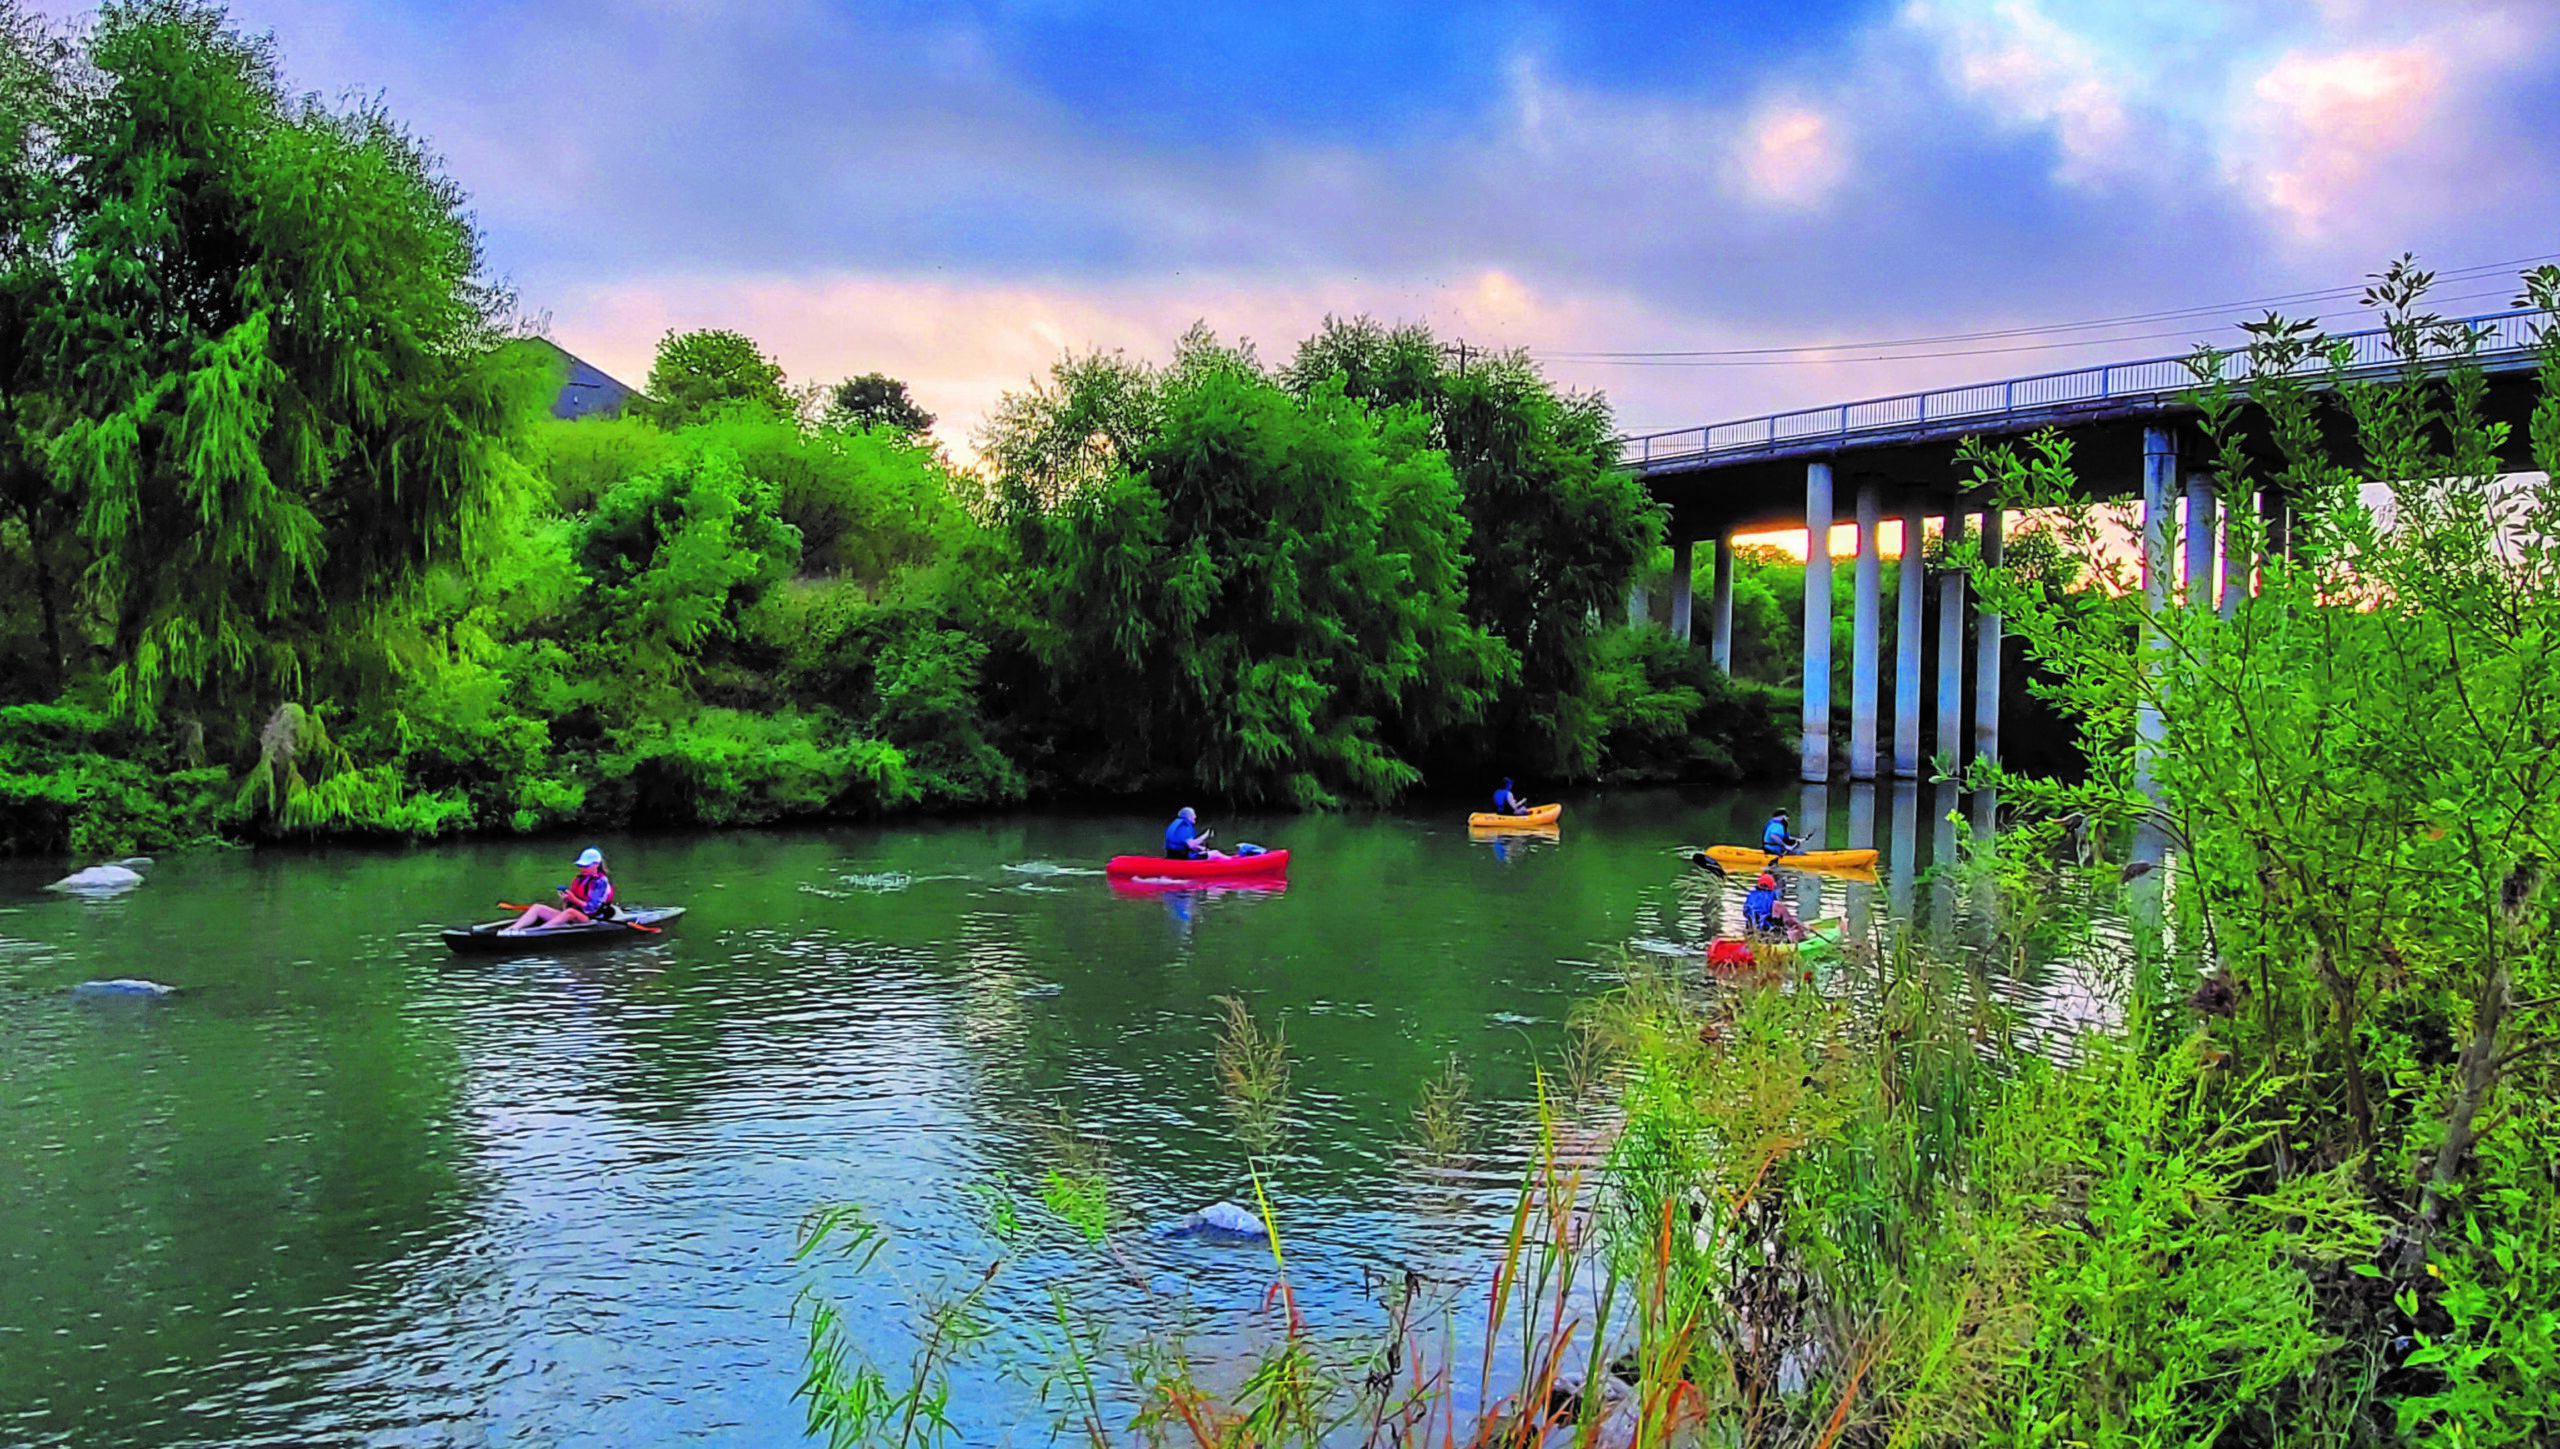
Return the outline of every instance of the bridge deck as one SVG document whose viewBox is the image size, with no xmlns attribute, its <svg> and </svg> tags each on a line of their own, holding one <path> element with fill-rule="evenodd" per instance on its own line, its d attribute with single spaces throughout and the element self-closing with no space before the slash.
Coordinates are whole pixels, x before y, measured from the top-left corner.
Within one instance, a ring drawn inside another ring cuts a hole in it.
<svg viewBox="0 0 2560 1449">
<path fill-rule="evenodd" d="M 1955 449 L 1967 437 L 2019 436 L 2051 427 L 2072 431 L 2085 445 L 2168 418 L 2193 419 L 2189 396 L 2197 380 L 2188 354 L 2129 361 L 1771 414 L 1721 423 L 1621 438 L 1622 460 L 1680 512 L 1703 523 L 1747 524 L 1802 513 L 1801 470 L 1784 464 L 1829 457 L 1892 477 L 1894 482 L 1940 489 L 1956 483 Z M 2493 376 L 2517 376 L 2533 370 L 2537 337 L 2552 319 L 2528 309 L 2451 320 L 2429 348 L 2429 365 L 2443 366 L 2465 350 Z M 2384 378 L 2404 365 L 2383 328 L 2334 337 L 2351 378 Z M 2245 390 L 2251 361 L 2245 353 L 2226 354 L 2226 373 Z M 2326 374 L 2331 364 L 2325 355 L 2297 371 Z"/>
</svg>

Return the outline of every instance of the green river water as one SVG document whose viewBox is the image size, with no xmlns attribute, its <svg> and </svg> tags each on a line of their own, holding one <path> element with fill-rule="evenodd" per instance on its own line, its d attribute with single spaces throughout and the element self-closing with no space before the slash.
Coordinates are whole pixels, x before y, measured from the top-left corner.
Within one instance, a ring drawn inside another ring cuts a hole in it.
<svg viewBox="0 0 2560 1449">
<path fill-rule="evenodd" d="M 1154 1236 L 1145 1226 L 1251 1189 L 1214 1081 L 1215 996 L 1232 993 L 1286 1033 L 1295 1069 L 1290 1135 L 1269 1179 L 1301 1304 L 1318 1322 L 1376 1325 L 1375 1281 L 1413 1267 L 1463 1297 L 1497 1254 L 1525 1154 L 1533 1071 L 1625 950 L 1697 955 L 1729 896 L 1680 862 L 1678 846 L 1750 839 L 1773 803 L 1827 810 L 1825 844 L 1871 839 L 1889 853 L 1884 885 L 1799 891 L 1809 915 L 1931 914 L 1921 867 L 1953 837 L 1931 790 L 1804 797 L 1793 787 L 1757 793 L 1659 791 L 1573 796 L 1554 840 L 1476 841 L 1449 806 L 1401 814 L 1216 820 L 1221 835 L 1293 849 L 1282 893 L 1120 894 L 1098 874 L 1104 857 L 1153 843 L 1159 819 L 1059 813 L 828 829 L 601 839 L 626 901 L 690 907 L 668 936 L 614 949 L 504 960 L 452 956 L 434 933 L 565 881 L 576 841 L 490 841 L 401 850 L 205 851 L 163 860 L 131 895 L 101 903 L 51 897 L 33 866 L 0 872 L 0 1443 L 46 1445 L 794 1444 L 802 1428 L 794 1227 L 821 1203 L 859 1201 L 891 1240 L 873 1272 L 826 1280 L 874 1351 L 901 1360 L 915 1297 L 986 1260 L 984 1184 L 1038 1182 L 1060 1113 L 1109 1143 L 1113 1201 L 1140 1271 L 1197 1309 L 1204 1347 L 1253 1333 L 1271 1262 L 1261 1248 Z M 1465 1164 L 1422 1171 L 1405 1150 L 1418 1089 L 1456 1053 L 1486 1128 Z M 974 1442 L 1047 1442 L 1036 1377 L 979 1360 L 953 1409 Z M 2059 965 L 2002 987 L 2058 1029 L 2107 1016 L 2106 991 Z M 1072 1264 L 1009 1276 L 986 1305 L 990 1321 L 1037 1323 Z M 183 988 L 165 1000 L 101 997 L 78 985 L 127 976 Z M 1072 1285 L 1106 1315 L 1132 1291 L 1102 1277 Z"/>
</svg>

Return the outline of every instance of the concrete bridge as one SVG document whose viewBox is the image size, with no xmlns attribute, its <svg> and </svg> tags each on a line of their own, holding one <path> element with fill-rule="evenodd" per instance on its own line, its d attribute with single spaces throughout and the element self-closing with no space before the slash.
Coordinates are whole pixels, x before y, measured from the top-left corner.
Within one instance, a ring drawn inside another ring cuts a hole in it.
<svg viewBox="0 0 2560 1449">
<path fill-rule="evenodd" d="M 2219 503 L 2196 410 L 2186 401 L 2196 379 L 2181 354 L 1808 409 L 1621 439 L 1624 461 L 1671 512 L 1674 559 L 1669 629 L 1682 639 L 1692 636 L 1694 546 L 1708 540 L 1714 551 L 1708 627 L 1716 665 L 1731 669 L 1734 533 L 1802 528 L 1826 543 L 1831 525 L 1853 523 L 1858 531 L 1850 687 L 1849 774 L 1854 781 L 1921 774 L 1925 582 L 1919 567 L 1900 569 L 1890 752 L 1880 724 L 1880 524 L 1900 519 L 1909 558 L 1933 520 L 1943 534 L 1977 528 L 1988 556 L 1998 558 L 2005 524 L 2001 511 L 1965 498 L 1958 450 L 1966 438 L 2018 438 L 2050 428 L 2070 437 L 2078 479 L 2096 498 L 2141 497 L 2145 585 L 2156 607 L 2165 607 L 2177 575 L 2171 541 L 2182 538 L 2188 602 L 2234 611 L 2251 575 L 2247 561 L 2231 564 L 2237 530 L 2215 524 Z M 2554 319 L 2526 309 L 2461 319 L 2489 381 L 2491 416 L 2510 422 L 2508 468 L 2525 471 L 2537 335 Z M 1825 782 L 1832 772 L 1831 554 L 1817 543 L 1805 569 L 1802 778 Z M 1934 692 L 1937 752 L 1964 764 L 1966 582 L 1952 571 L 1937 579 L 1938 668 Z M 1977 622 L 1973 679 L 1973 757 L 1998 758 L 2001 619 L 1988 613 Z M 2380 329 L 2333 338 L 2348 348 L 2349 378 L 2388 378 L 2405 366 Z M 2248 502 L 2267 517 L 2271 547 L 2283 548 L 2290 524 L 2281 498 L 2259 492 Z M 2238 355 L 2227 366 L 2245 392 L 2249 358 Z M 2327 374 L 2326 358 L 2304 370 Z"/>
</svg>

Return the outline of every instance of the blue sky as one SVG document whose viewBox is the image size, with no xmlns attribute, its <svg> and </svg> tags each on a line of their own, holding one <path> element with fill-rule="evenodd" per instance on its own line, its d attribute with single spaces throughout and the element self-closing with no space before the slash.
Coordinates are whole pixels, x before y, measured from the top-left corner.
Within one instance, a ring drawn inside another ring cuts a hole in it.
<svg viewBox="0 0 2560 1449">
<path fill-rule="evenodd" d="M 869 4 L 846 0 L 643 0 L 572 7 L 521 0 L 239 0 L 237 18 L 275 33 L 296 86 L 380 93 L 442 151 L 487 231 L 491 262 L 566 346 L 635 381 L 665 328 L 729 324 L 760 337 L 802 381 L 880 368 L 909 378 L 958 444 L 984 409 L 1069 347 L 1160 354 L 1195 319 L 1278 356 L 1328 311 L 1423 319 L 1482 343 L 1542 348 L 1566 381 L 1607 390 L 1630 427 L 1669 425 L 2184 348 L 2157 323 L 2018 343 L 1880 349 L 1777 366 L 1627 367 L 1567 353 L 1779 347 L 2028 326 L 2247 299 L 2350 282 L 2405 249 L 2447 268 L 2560 252 L 2560 6 L 2541 0 L 1806 0 L 1786 5 L 1305 4 Z M 2445 289 L 2456 309 L 2494 306 L 2505 284 L 2489 278 Z"/>
</svg>

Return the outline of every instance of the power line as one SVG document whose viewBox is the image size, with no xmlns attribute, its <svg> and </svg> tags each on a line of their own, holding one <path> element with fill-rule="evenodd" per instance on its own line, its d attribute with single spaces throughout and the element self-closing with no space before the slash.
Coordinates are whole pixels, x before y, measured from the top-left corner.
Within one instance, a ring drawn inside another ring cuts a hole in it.
<svg viewBox="0 0 2560 1449">
<path fill-rule="evenodd" d="M 1697 353 L 1537 354 L 1542 360 L 1573 365 L 1676 368 L 1738 368 L 1784 366 L 1831 366 L 2071 350 L 2157 340 L 2197 339 L 2197 329 L 2185 329 L 1983 347 L 1914 352 L 1879 351 L 1869 356 L 1825 355 L 1821 356 Z M 1770 352 L 1804 353 L 1809 352 L 1838 353 L 1868 348 L 1888 349 L 1899 344 L 1873 343 L 1815 348 L 1769 349 Z M 2459 303 L 2513 295 L 2502 288 L 2432 300 Z M 2223 322 L 2202 330 L 2208 333 L 2236 330 L 2240 322 Z M 2374 309 L 2355 308 L 2339 315 L 2358 316 Z M 2005 335 L 2038 335 L 2025 329 Z M 2315 323 L 2324 319 L 2316 316 L 2306 319 Z"/>
<path fill-rule="evenodd" d="M 2160 310 L 2099 319 L 1981 331 L 1853 342 L 1753 348 L 1689 350 L 1567 350 L 1531 349 L 1532 355 L 1545 360 L 1603 362 L 1627 360 L 1740 359 L 1997 340 L 2110 328 L 2220 314 L 2245 309 L 2341 299 L 2360 295 L 2367 284 L 2357 284 L 2238 301 Z M 2437 281 L 2474 281 L 2489 274 L 2560 259 L 2560 252 L 2436 271 Z M 2143 337 L 2109 337 L 2068 345 L 2147 340 Z M 1964 353 L 1920 354 L 1924 356 L 1969 355 Z"/>
</svg>

